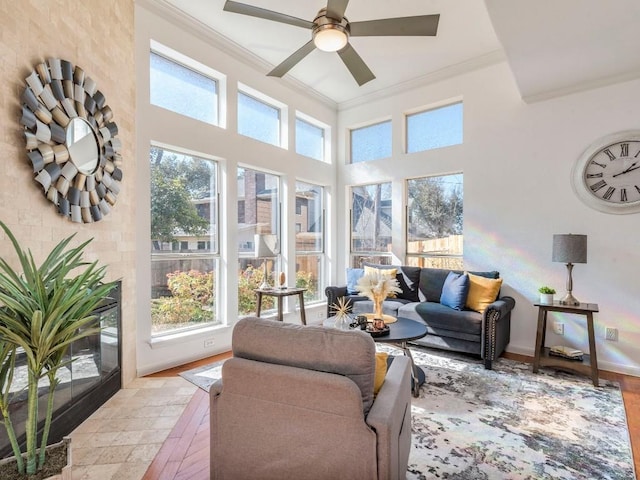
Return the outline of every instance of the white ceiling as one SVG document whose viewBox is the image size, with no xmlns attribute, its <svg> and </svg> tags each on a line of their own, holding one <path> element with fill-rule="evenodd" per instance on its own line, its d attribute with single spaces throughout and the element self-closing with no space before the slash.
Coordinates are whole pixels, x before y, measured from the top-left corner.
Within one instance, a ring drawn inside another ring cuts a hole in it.
<svg viewBox="0 0 640 480">
<path fill-rule="evenodd" d="M 640 77 L 640 4 L 637 0 L 485 0 L 350 0 L 345 15 L 351 22 L 375 19 L 440 13 L 440 20 L 437 37 L 353 37 L 349 41 L 377 77 L 360 88 L 337 54 L 315 50 L 292 69 L 285 77 L 291 77 L 338 104 L 380 91 L 422 83 L 501 60 L 506 55 L 523 98 L 531 101 L 614 82 Z M 171 5 L 263 61 L 260 67 L 266 73 L 311 39 L 310 30 L 276 22 L 223 11 L 224 0 L 158 0 Z M 326 0 L 241 0 L 245 3 L 311 21 L 319 10 L 326 6 Z"/>
</svg>

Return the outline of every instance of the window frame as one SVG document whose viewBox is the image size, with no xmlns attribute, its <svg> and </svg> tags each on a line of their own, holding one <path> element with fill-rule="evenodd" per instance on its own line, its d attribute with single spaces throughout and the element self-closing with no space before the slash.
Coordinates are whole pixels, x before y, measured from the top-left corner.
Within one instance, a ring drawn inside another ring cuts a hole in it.
<svg viewBox="0 0 640 480">
<path fill-rule="evenodd" d="M 178 115 L 197 121 L 222 128 L 226 128 L 227 124 L 227 76 L 220 72 L 190 57 L 160 43 L 154 40 L 150 40 L 149 59 L 151 54 L 155 54 L 182 67 L 213 80 L 216 85 L 217 104 L 215 110 L 217 118 L 217 122 L 211 123 L 183 114 L 151 102 L 151 67 L 149 64 L 149 104 L 155 107 L 164 109 Z"/>
<path fill-rule="evenodd" d="M 221 247 L 220 243 L 221 225 L 220 219 L 221 209 L 220 201 L 222 184 L 221 179 L 221 169 L 219 160 L 210 155 L 154 141 L 150 146 L 149 153 L 155 148 L 213 163 L 215 175 L 215 212 L 210 212 L 210 217 L 217 219 L 214 225 L 209 223 L 209 247 L 212 236 L 216 238 L 214 251 L 210 249 L 207 253 L 198 250 L 190 251 L 183 251 L 174 247 L 181 244 L 180 240 L 171 242 L 171 249 L 166 251 L 166 253 L 156 252 L 151 247 L 149 261 L 150 271 L 153 272 L 153 261 L 182 260 L 196 260 L 200 259 L 211 260 L 214 267 L 214 288 L 213 295 L 215 299 L 215 307 L 212 321 L 205 322 L 155 333 L 153 331 L 153 322 L 150 323 L 150 339 L 152 343 L 183 334 L 209 330 L 213 327 L 224 326 L 224 319 L 221 314 L 225 301 L 221 293 Z M 151 232 L 149 232 L 149 242 L 155 241 L 151 238 Z M 153 289 L 153 283 L 148 286 Z M 155 298 L 152 293 L 151 300 Z"/>
<path fill-rule="evenodd" d="M 449 147 L 464 144 L 464 103 L 462 98 L 456 98 L 417 108 L 407 111 L 403 115 L 404 143 L 403 147 L 406 154 L 411 154 L 431 151 L 436 149 Z M 421 150 L 409 151 L 410 132 L 409 129 L 409 118 L 447 108 L 452 107 L 457 105 L 460 105 L 462 109 L 461 115 L 460 126 L 461 137 L 459 143 L 454 143 L 426 148 Z"/>
<path fill-rule="evenodd" d="M 236 106 L 237 111 L 236 126 L 236 130 L 239 135 L 258 141 L 267 145 L 272 145 L 287 150 L 288 148 L 288 105 L 273 98 L 257 90 L 239 82 L 238 86 Z M 248 135 L 239 132 L 239 127 L 240 118 L 239 111 L 239 101 L 241 94 L 274 109 L 278 110 L 278 143 L 270 143 Z"/>
</svg>

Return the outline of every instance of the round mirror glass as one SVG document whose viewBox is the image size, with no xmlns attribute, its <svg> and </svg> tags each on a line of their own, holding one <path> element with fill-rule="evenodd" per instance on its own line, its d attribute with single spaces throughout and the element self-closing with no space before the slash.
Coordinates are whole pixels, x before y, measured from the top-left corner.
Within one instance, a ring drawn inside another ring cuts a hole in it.
<svg viewBox="0 0 640 480">
<path fill-rule="evenodd" d="M 86 175 L 90 175 L 94 173 L 99 163 L 99 150 L 96 136 L 90 124 L 82 118 L 72 118 L 66 128 L 66 144 L 71 160 L 78 170 L 80 172 Z"/>
</svg>

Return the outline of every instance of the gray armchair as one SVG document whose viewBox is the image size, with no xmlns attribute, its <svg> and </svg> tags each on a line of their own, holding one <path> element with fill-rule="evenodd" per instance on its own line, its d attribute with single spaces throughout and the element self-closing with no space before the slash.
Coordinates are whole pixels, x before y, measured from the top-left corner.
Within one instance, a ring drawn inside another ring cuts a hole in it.
<svg viewBox="0 0 640 480">
<path fill-rule="evenodd" d="M 243 318 L 235 325 L 232 340 L 233 357 L 222 366 L 222 378 L 210 390 L 211 455 L 211 479 L 335 480 L 342 479 L 376 480 L 405 478 L 411 442 L 410 368 L 408 358 L 401 356 L 395 358 L 388 370 L 383 386 L 374 399 L 373 391 L 375 360 L 375 344 L 369 335 L 361 331 L 347 331 L 317 326 L 303 326 L 255 318 Z"/>
</svg>

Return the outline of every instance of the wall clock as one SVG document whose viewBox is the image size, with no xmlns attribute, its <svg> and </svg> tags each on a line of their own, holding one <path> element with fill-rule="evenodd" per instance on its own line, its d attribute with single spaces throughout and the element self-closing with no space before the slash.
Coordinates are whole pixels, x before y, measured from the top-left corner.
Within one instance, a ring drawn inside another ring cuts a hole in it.
<svg viewBox="0 0 640 480">
<path fill-rule="evenodd" d="M 589 206 L 606 213 L 624 214 L 640 212 L 640 130 L 631 130 L 608 135 L 591 144 L 578 159 L 574 165 L 572 173 L 572 182 L 574 190 L 580 199 Z"/>
<path fill-rule="evenodd" d="M 118 128 L 113 119 L 113 114 L 97 84 L 79 67 L 66 60 L 51 58 L 37 65 L 26 79 L 26 87 L 21 98 L 22 104 L 21 124 L 24 128 L 27 154 L 37 181 L 43 189 L 47 199 L 57 206 L 58 213 L 77 223 L 90 223 L 99 221 L 110 212 L 116 201 L 123 176 L 122 170 L 121 143 L 117 138 Z"/>
</svg>

